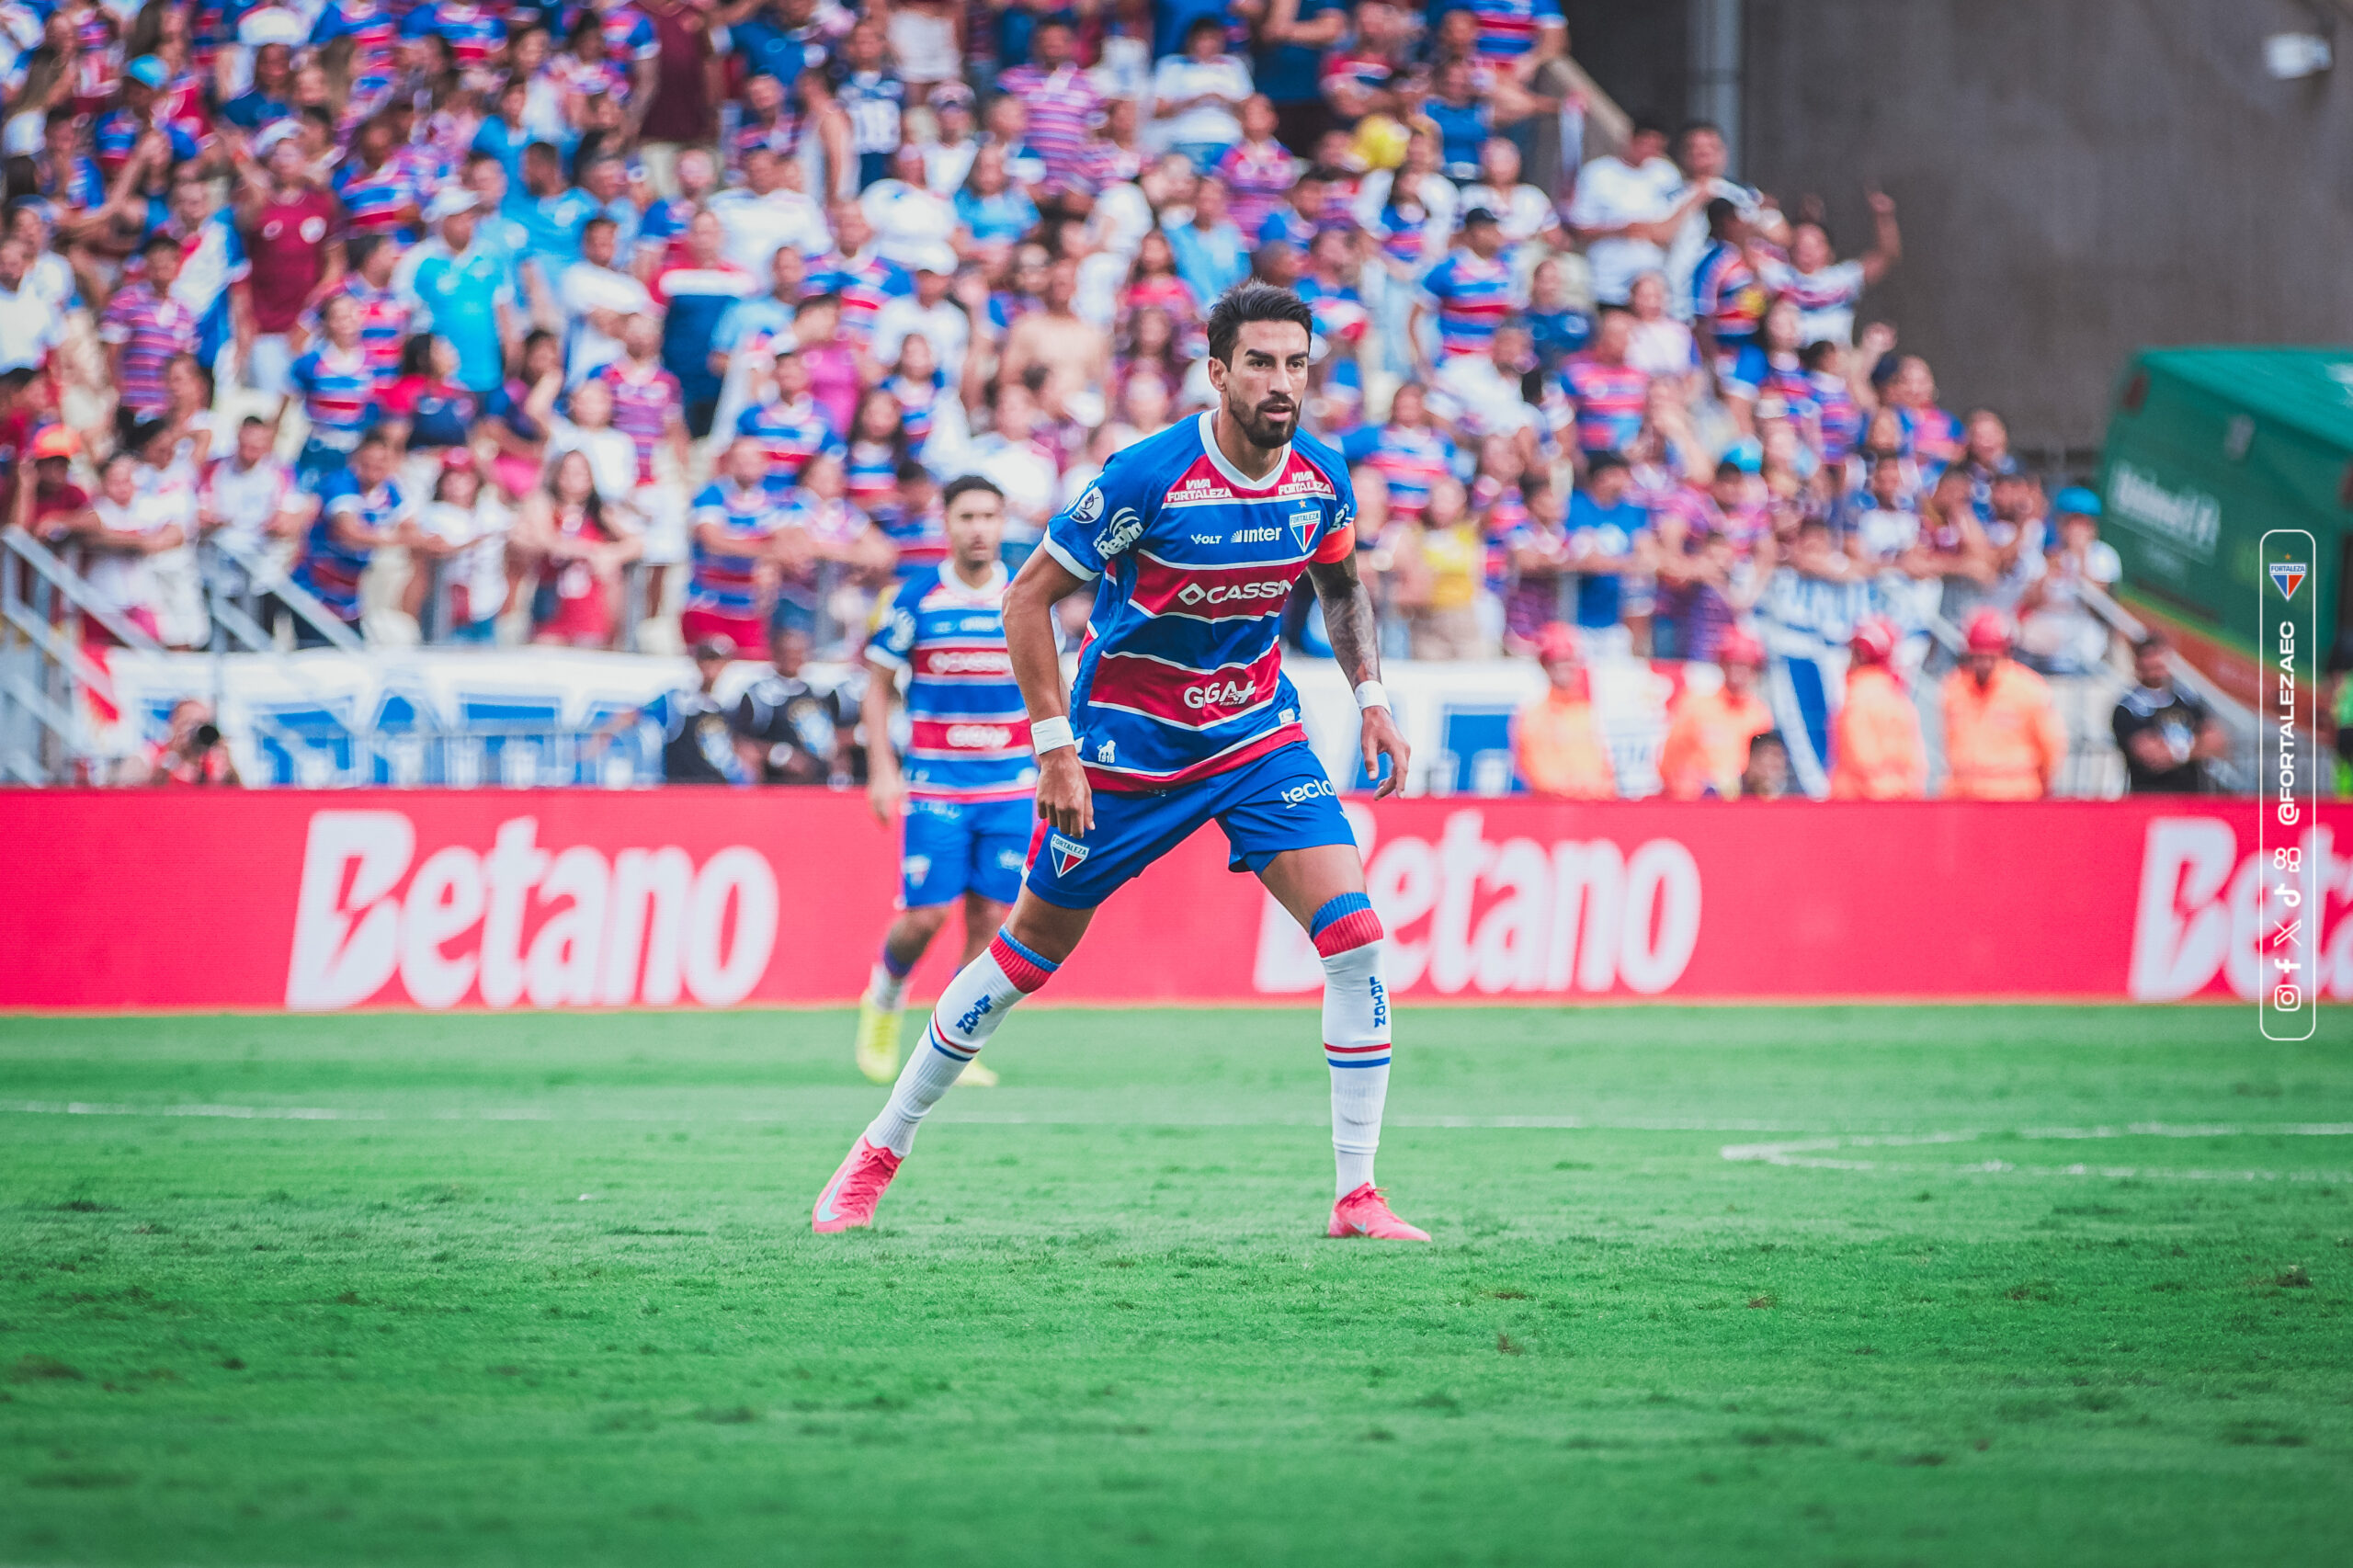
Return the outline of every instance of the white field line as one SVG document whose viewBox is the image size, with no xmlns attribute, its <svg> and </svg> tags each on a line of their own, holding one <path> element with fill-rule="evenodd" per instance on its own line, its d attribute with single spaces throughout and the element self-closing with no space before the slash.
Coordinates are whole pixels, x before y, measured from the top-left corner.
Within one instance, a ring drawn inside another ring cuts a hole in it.
<svg viewBox="0 0 2353 1568">
<path fill-rule="evenodd" d="M 1913 1134 L 1837 1135 L 1769 1142 L 1725 1145 L 1719 1153 L 1725 1161 L 1787 1167 L 1910 1175 L 2008 1174 L 2063 1177 L 2093 1176 L 2112 1179 L 2159 1179 L 2219 1182 L 2304 1182 L 2353 1183 L 2353 1173 L 2095 1165 L 2085 1162 L 2061 1165 L 2026 1165 L 1995 1158 L 1960 1165 L 1841 1157 L 1835 1152 L 1847 1149 L 1910 1147 L 1977 1142 L 1987 1137 L 2038 1141 L 2086 1141 L 2124 1138 L 2353 1137 L 2353 1122 L 2257 1125 L 2148 1123 L 2082 1128 L 2040 1128 L 1992 1133 L 1966 1131 Z"/>
<path fill-rule="evenodd" d="M 686 1112 L 587 1111 L 566 1114 L 551 1108 L 520 1106 L 399 1114 L 374 1108 L 233 1105 L 222 1104 L 0 1100 L 0 1113 L 104 1117 L 188 1117 L 212 1119 L 320 1121 L 651 1122 L 830 1123 L 838 1119 L 820 1113 L 745 1112 L 720 1119 Z M 1487 1116 L 1391 1116 L 1387 1125 L 1420 1129 L 1487 1130 L 1581 1130 L 1605 1131 L 1727 1133 L 1801 1131 L 1788 1124 L 1754 1120 L 1666 1119 L 1601 1122 L 1571 1116 L 1509 1115 Z M 985 1125 L 1256 1127 L 1325 1125 L 1323 1116 L 1302 1112 L 1299 1116 L 1161 1114 L 1131 1116 L 1050 1111 L 1035 1113 L 950 1107 L 943 1119 Z"/>
</svg>

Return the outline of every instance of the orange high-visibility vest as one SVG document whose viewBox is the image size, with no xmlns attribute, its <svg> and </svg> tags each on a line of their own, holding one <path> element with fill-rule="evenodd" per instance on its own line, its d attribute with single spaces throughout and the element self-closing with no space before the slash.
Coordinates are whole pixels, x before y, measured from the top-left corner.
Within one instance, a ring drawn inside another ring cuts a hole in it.
<svg viewBox="0 0 2353 1568">
<path fill-rule="evenodd" d="M 1533 794 L 1561 799 L 1597 800 L 1616 798 L 1614 773 L 1591 701 L 1567 696 L 1555 688 L 1518 711 L 1513 726 L 1514 750 L 1519 775 Z"/>
<path fill-rule="evenodd" d="M 1943 792 L 1948 799 L 2035 800 L 2044 797 L 2067 751 L 2064 732 L 2043 677 L 2010 659 L 1996 664 L 1992 679 L 1982 689 L 1965 666 L 1953 670 L 1943 685 L 1948 777 Z"/>
<path fill-rule="evenodd" d="M 1927 774 L 1926 751 L 1917 712 L 1901 682 L 1885 666 L 1861 665 L 1849 670 L 1843 705 L 1832 725 L 1833 764 L 1829 790 L 1833 799 L 1917 799 L 1925 796 Z"/>
<path fill-rule="evenodd" d="M 1659 756 L 1659 771 L 1666 796 L 1686 800 L 1701 798 L 1711 787 L 1726 799 L 1738 797 L 1750 739 L 1775 727 L 1766 703 L 1753 691 L 1735 698 L 1723 687 L 1710 692 L 1688 692 L 1676 708 Z"/>
</svg>

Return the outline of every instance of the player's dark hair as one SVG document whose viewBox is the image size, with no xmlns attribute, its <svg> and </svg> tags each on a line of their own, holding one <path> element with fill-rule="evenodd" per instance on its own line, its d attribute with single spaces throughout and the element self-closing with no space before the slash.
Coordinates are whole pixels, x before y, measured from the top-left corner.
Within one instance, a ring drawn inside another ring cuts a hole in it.
<svg viewBox="0 0 2353 1568">
<path fill-rule="evenodd" d="M 1228 290 L 1212 307 L 1207 324 L 1211 357 L 1230 366 L 1242 326 L 1255 323 L 1290 323 L 1297 325 L 1312 339 L 1313 333 L 1313 318 L 1309 306 L 1291 290 L 1249 279 Z"/>
<path fill-rule="evenodd" d="M 903 486 L 912 483 L 928 483 L 931 477 L 929 471 L 920 460 L 913 458 L 904 458 L 900 460 L 895 471 L 897 482 Z"/>
<path fill-rule="evenodd" d="M 1002 501 L 1004 493 L 996 483 L 983 475 L 967 473 L 949 482 L 942 493 L 942 510 L 952 507 L 958 499 L 965 494 L 977 492 L 984 492 L 998 497 Z"/>
</svg>

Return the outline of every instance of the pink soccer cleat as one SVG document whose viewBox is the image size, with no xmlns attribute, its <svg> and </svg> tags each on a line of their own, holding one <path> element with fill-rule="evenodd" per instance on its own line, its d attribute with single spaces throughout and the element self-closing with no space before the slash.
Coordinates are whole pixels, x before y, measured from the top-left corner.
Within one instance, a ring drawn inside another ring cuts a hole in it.
<svg viewBox="0 0 2353 1568">
<path fill-rule="evenodd" d="M 1361 1236 L 1375 1239 L 1429 1242 L 1430 1234 L 1398 1219 L 1390 1209 L 1381 1191 L 1368 1182 L 1337 1199 L 1334 1207 L 1327 1235 L 1334 1238 Z"/>
<path fill-rule="evenodd" d="M 813 1230 L 820 1234 L 871 1226 L 879 1202 L 902 1164 L 901 1156 L 885 1148 L 870 1144 L 862 1134 L 819 1195 L 813 1210 Z"/>
</svg>

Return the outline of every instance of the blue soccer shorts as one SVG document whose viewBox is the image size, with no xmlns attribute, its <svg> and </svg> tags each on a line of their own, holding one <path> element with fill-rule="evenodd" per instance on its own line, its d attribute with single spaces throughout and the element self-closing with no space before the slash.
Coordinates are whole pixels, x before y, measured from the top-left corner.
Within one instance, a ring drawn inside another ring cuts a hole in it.
<svg viewBox="0 0 2353 1568">
<path fill-rule="evenodd" d="M 904 908 L 919 908 L 950 903 L 970 891 L 995 903 L 1011 903 L 1017 895 L 1035 813 L 1033 801 L 1027 798 L 978 803 L 915 797 L 909 801 L 904 824 L 901 902 Z"/>
<path fill-rule="evenodd" d="M 1062 908 L 1092 909 L 1212 818 L 1230 842 L 1229 869 L 1260 871 L 1279 854 L 1294 849 L 1357 842 L 1327 772 L 1304 743 L 1284 746 L 1242 767 L 1195 783 L 1159 792 L 1093 792 L 1094 827 L 1075 839 L 1040 821 L 1033 829 L 1026 885 L 1038 898 Z"/>
</svg>

